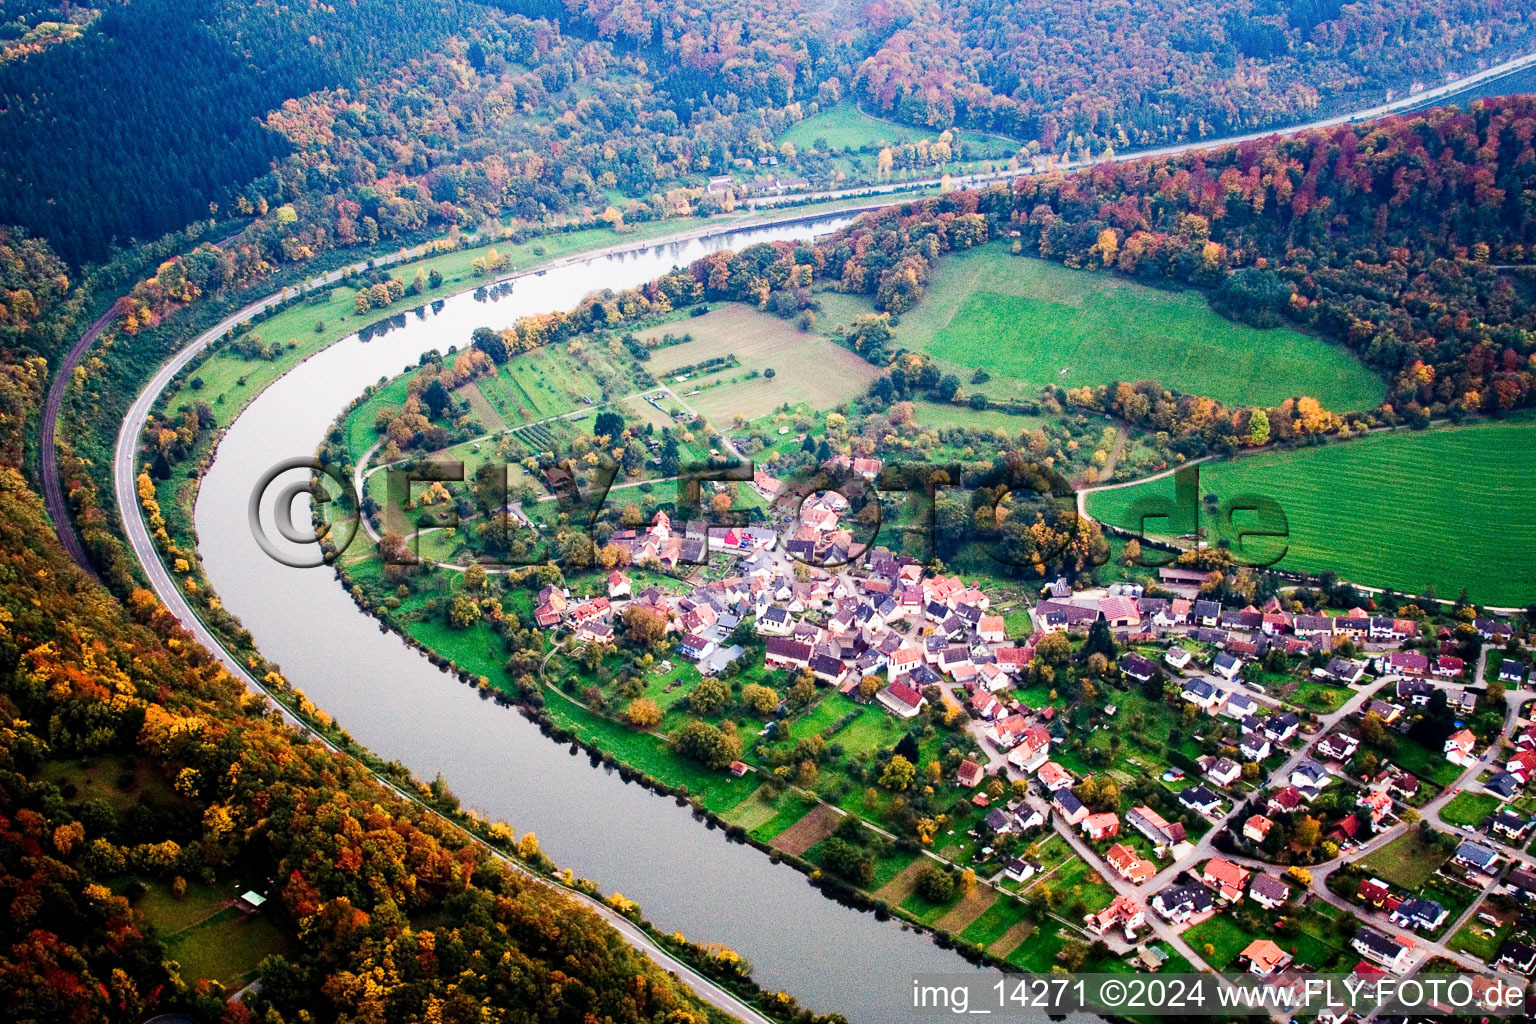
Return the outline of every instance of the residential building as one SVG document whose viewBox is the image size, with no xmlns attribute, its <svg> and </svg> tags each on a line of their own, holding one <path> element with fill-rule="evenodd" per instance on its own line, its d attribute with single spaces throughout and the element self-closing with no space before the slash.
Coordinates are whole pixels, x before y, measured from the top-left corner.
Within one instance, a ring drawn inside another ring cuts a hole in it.
<svg viewBox="0 0 1536 1024">
<path fill-rule="evenodd" d="M 1238 963 L 1247 963 L 1249 972 L 1260 977 L 1269 977 L 1290 964 L 1292 957 L 1271 940 L 1265 939 L 1255 939 L 1238 954 Z"/>
</svg>

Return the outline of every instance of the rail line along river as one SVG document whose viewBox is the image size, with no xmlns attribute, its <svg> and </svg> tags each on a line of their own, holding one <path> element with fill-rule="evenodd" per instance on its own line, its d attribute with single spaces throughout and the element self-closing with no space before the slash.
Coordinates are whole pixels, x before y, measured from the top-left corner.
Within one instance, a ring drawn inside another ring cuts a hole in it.
<svg viewBox="0 0 1536 1024">
<path fill-rule="evenodd" d="M 291 569 L 265 556 L 253 538 L 245 510 L 252 488 L 267 469 L 285 458 L 311 454 L 335 415 L 368 385 L 399 371 L 426 350 L 466 344 L 475 326 L 505 327 L 522 315 L 568 307 L 593 290 L 630 288 L 713 251 L 828 232 L 850 220 L 845 214 L 707 235 L 574 262 L 515 279 L 511 294 L 491 303 L 466 293 L 446 300 L 439 311 L 363 342 L 350 336 L 293 369 L 257 398 L 231 425 L 201 486 L 194 519 L 206 572 L 226 608 L 239 617 L 266 656 L 280 664 L 286 677 L 375 754 L 402 762 L 424 780 L 441 773 L 464 804 L 538 835 L 541 847 L 560 864 L 636 901 L 659 927 L 731 946 L 753 963 L 759 984 L 791 993 L 807 1006 L 866 1022 L 910 1019 L 910 979 L 914 974 L 971 969 L 963 959 L 919 934 L 827 900 L 798 872 L 695 822 L 690 809 L 633 784 L 545 737 L 521 715 L 488 703 L 360 612 L 329 569 Z"/>
</svg>

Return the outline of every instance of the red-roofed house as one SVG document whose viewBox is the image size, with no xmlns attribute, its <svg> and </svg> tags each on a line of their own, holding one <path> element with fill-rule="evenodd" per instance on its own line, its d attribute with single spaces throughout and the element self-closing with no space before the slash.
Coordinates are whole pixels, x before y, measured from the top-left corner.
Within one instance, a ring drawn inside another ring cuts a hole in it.
<svg viewBox="0 0 1536 1024">
<path fill-rule="evenodd" d="M 957 771 L 957 780 L 960 785 L 973 788 L 978 785 L 984 777 L 984 770 L 978 763 L 968 760 L 963 760 Z"/>
<path fill-rule="evenodd" d="M 1154 876 L 1157 872 L 1156 866 L 1150 861 L 1140 857 L 1131 846 L 1123 844 L 1116 844 L 1106 853 L 1106 861 L 1119 875 L 1134 884 L 1140 884 Z"/>
<path fill-rule="evenodd" d="M 1090 815 L 1082 821 L 1080 826 L 1083 832 L 1092 840 L 1096 841 L 1117 836 L 1119 829 L 1119 822 L 1118 815 L 1112 812 L 1104 812 Z"/>
<path fill-rule="evenodd" d="M 1221 858 L 1213 858 L 1206 863 L 1200 874 L 1201 879 L 1207 887 L 1213 889 L 1224 901 L 1233 902 L 1241 899 L 1251 873 L 1243 868 Z"/>
<path fill-rule="evenodd" d="M 1444 750 L 1446 759 L 1452 763 L 1462 767 L 1470 767 L 1475 761 L 1473 754 L 1476 742 L 1476 736 L 1468 729 L 1462 729 L 1453 734 L 1445 741 Z"/>
<path fill-rule="evenodd" d="M 900 718 L 911 718 L 917 715 L 921 707 L 927 703 L 923 696 L 906 683 L 894 682 L 877 692 L 877 700 L 885 707 Z"/>
</svg>

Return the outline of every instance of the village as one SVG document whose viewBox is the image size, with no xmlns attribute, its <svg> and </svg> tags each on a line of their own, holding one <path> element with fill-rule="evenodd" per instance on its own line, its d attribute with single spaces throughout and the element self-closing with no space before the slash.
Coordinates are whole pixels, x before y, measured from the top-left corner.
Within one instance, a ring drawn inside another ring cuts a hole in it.
<svg viewBox="0 0 1536 1024">
<path fill-rule="evenodd" d="M 877 547 L 859 552 L 841 518 L 847 503 L 831 492 L 807 496 L 782 535 L 767 525 L 718 530 L 658 513 L 648 526 L 614 533 L 632 568 L 614 568 L 585 599 L 549 585 L 539 595 L 535 618 L 573 647 L 611 644 L 627 608 L 655 609 L 673 640 L 672 656 L 705 677 L 802 678 L 902 724 L 941 714 L 959 721 L 969 749 L 938 786 L 958 791 L 975 813 L 960 857 L 925 856 L 1021 896 L 1055 869 L 1039 851 L 1048 845 L 1090 866 L 1101 893 L 1074 925 L 1084 938 L 1153 971 L 1172 953 L 1195 968 L 1243 970 L 1268 979 L 1304 970 L 1350 972 L 1363 979 L 1443 968 L 1488 968 L 1526 974 L 1536 969 L 1531 908 L 1536 906 L 1536 863 L 1532 857 L 1536 729 L 1529 719 L 1528 659 L 1506 621 L 1472 616 L 1457 628 L 1355 608 L 1316 614 L 1275 596 L 1260 606 L 1229 607 L 1200 594 L 1209 573 L 1193 568 L 1164 567 L 1153 589 L 1124 583 L 1076 591 L 1064 578 L 1044 588 L 1032 605 L 1003 614 L 982 587 Z M 1156 774 L 1156 803 L 1121 799 L 1111 771 L 1089 765 L 1069 741 L 1069 717 L 1054 688 L 1039 685 L 1041 665 L 1080 654 L 1108 634 L 1110 662 L 1128 693 L 1098 692 L 1095 723 L 1158 704 L 1184 732 L 1158 762 L 1139 758 L 1139 771 Z M 710 567 L 685 590 L 637 583 L 649 568 L 684 569 L 705 561 Z M 773 708 L 761 742 L 787 736 L 801 712 L 784 699 Z M 727 767 L 735 775 L 771 770 L 744 753 Z M 759 472 L 751 485 L 766 499 L 778 498 L 779 483 Z M 877 460 L 861 460 L 860 474 L 879 472 Z M 1480 653 L 1466 659 L 1469 633 Z M 839 807 L 824 834 L 849 812 Z"/>
</svg>

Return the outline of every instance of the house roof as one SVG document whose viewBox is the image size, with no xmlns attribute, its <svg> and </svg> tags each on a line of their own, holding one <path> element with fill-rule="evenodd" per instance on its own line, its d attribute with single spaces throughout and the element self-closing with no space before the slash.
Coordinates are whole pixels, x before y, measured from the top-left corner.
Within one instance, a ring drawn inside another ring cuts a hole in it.
<svg viewBox="0 0 1536 1024">
<path fill-rule="evenodd" d="M 1250 876 L 1250 872 L 1222 858 L 1213 858 L 1208 861 L 1203 870 L 1204 876 L 1224 886 L 1230 886 L 1236 888 L 1242 887 Z"/>
<path fill-rule="evenodd" d="M 1289 899 L 1290 893 L 1289 888 L 1279 877 L 1261 872 L 1254 876 L 1249 888 L 1250 894 L 1255 894 L 1271 902 Z"/>
<path fill-rule="evenodd" d="M 1268 972 L 1283 964 L 1288 958 L 1288 954 L 1272 941 L 1267 939 L 1255 939 L 1239 953 L 1239 957 L 1246 960 Z"/>
</svg>

